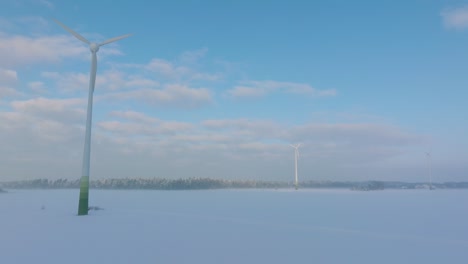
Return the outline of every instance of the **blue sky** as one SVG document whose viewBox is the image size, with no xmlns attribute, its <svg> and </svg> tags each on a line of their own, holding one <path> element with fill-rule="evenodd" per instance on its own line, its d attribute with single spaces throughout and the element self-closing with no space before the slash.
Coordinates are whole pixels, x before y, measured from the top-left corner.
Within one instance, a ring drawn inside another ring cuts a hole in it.
<svg viewBox="0 0 468 264">
<path fill-rule="evenodd" d="M 468 180 L 468 148 L 466 113 L 468 54 L 468 1 L 256 1 L 237 1 L 230 3 L 215 1 L 106 1 L 92 2 L 29 0 L 17 1 L 7 0 L 0 11 L 0 132 L 4 147 L 0 152 L 3 179 L 80 177 L 84 122 L 89 72 L 90 54 L 88 48 L 52 21 L 54 17 L 93 42 L 129 33 L 132 37 L 101 47 L 98 56 L 98 73 L 94 108 L 91 177 L 99 178 L 122 177 L 213 177 L 288 180 L 293 178 L 293 150 L 287 144 L 302 142 L 299 175 L 303 180 L 361 180 L 369 179 L 427 181 L 427 161 L 423 152 L 431 151 L 435 181 Z"/>
</svg>

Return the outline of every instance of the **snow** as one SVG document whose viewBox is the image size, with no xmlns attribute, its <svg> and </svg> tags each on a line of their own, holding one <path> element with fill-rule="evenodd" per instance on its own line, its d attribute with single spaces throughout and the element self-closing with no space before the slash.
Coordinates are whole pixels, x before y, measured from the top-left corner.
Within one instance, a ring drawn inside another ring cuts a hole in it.
<svg viewBox="0 0 468 264">
<path fill-rule="evenodd" d="M 198 191 L 100 190 L 90 189 L 90 206 L 100 206 L 103 210 L 92 210 L 88 216 L 76 216 L 78 200 L 78 190 L 13 190 L 0 194 L 0 263 L 100 263 L 338 263 L 468 263 L 468 190 L 391 190 L 368 192 L 341 190 L 222 190 Z"/>
</svg>

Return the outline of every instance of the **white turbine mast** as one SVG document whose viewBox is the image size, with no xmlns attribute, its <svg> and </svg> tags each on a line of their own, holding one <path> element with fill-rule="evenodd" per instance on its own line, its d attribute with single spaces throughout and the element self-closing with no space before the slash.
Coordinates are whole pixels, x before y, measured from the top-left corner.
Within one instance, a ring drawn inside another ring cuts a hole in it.
<svg viewBox="0 0 468 264">
<path fill-rule="evenodd" d="M 294 145 L 292 144 L 289 145 L 296 150 L 294 150 L 295 154 L 295 188 L 297 191 L 298 187 L 298 165 L 299 149 L 302 145 L 302 143 L 299 143 Z"/>
<path fill-rule="evenodd" d="M 82 175 L 80 182 L 80 195 L 79 200 L 78 215 L 87 215 L 88 213 L 89 184 L 90 167 L 90 147 L 91 135 L 92 115 L 93 95 L 95 86 L 97 67 L 97 53 L 100 47 L 107 44 L 129 37 L 131 34 L 124 35 L 106 40 L 100 43 L 91 42 L 76 32 L 66 26 L 62 23 L 55 19 L 53 19 L 55 22 L 78 39 L 88 45 L 92 54 L 91 59 L 91 64 L 88 99 L 87 111 L 86 128 L 83 158 Z"/>
<path fill-rule="evenodd" d="M 432 160 L 431 153 L 429 152 L 425 152 L 427 160 L 428 160 L 429 179 L 429 185 L 430 183 L 429 188 L 430 190 L 434 190 L 434 188 L 432 184 Z"/>
</svg>

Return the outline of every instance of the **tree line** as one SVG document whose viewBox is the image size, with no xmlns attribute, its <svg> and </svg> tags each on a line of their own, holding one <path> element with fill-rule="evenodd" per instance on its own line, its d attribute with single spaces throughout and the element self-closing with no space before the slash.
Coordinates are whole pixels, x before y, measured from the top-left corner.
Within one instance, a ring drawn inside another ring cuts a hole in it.
<svg viewBox="0 0 468 264">
<path fill-rule="evenodd" d="M 185 178 L 177 179 L 155 178 L 115 178 L 113 179 L 96 179 L 90 181 L 90 188 L 103 189 L 142 189 L 165 190 L 190 190 L 213 189 L 243 189 L 250 188 L 269 189 L 294 188 L 293 182 L 279 181 L 236 180 L 205 178 Z M 430 186 L 426 183 L 413 183 L 401 182 L 379 181 L 363 181 L 359 182 L 347 181 L 305 181 L 300 183 L 299 188 L 340 188 L 365 191 L 389 189 L 424 189 Z M 80 179 L 58 179 L 52 180 L 43 178 L 39 179 L 4 182 L 0 183 L 0 188 L 9 189 L 54 189 L 79 188 L 80 184 Z M 447 182 L 445 183 L 433 183 L 434 188 L 445 189 L 468 188 L 468 182 Z"/>
</svg>

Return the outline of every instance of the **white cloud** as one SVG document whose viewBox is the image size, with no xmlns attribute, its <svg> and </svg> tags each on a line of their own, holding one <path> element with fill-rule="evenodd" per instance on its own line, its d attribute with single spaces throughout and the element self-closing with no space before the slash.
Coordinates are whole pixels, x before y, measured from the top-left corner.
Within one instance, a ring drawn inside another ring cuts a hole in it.
<svg viewBox="0 0 468 264">
<path fill-rule="evenodd" d="M 85 103 L 84 99 L 79 98 L 59 99 L 53 99 L 41 97 L 36 98 L 22 101 L 13 101 L 11 104 L 14 109 L 24 112 L 38 113 L 44 111 L 51 111 L 60 112 L 64 110 L 69 107 L 81 106 Z"/>
<path fill-rule="evenodd" d="M 10 84 L 16 82 L 18 79 L 17 72 L 13 70 L 5 69 L 0 68 L 0 83 L 6 84 Z"/>
<path fill-rule="evenodd" d="M 126 82 L 125 87 L 149 87 L 157 87 L 160 85 L 157 81 L 139 76 L 130 76 L 128 80 Z"/>
<path fill-rule="evenodd" d="M 106 70 L 97 74 L 95 87 L 96 86 L 97 91 L 113 91 L 127 89 L 150 88 L 160 86 L 157 81 L 140 76 L 128 74 L 124 72 L 110 69 L 112 70 Z M 52 72 L 42 72 L 41 76 L 55 81 L 58 91 L 86 91 L 89 86 L 89 73 L 82 73 L 70 72 L 66 73 Z"/>
<path fill-rule="evenodd" d="M 4 86 L 0 84 L 0 99 L 7 97 L 9 97 L 14 96 L 19 94 L 16 90 L 10 87 Z"/>
<path fill-rule="evenodd" d="M 405 148 L 422 145 L 424 140 L 421 136 L 402 131 L 400 128 L 378 123 L 340 123 L 336 124 L 320 123 L 311 123 L 290 127 L 265 120 L 230 119 L 232 120 L 206 120 L 202 122 L 202 126 L 209 129 L 208 131 L 215 131 L 231 138 L 224 141 L 229 142 L 233 149 L 244 150 L 250 150 L 249 155 L 244 152 L 238 158 L 261 154 L 265 157 L 278 157 L 278 151 L 284 152 L 289 150 L 289 143 L 303 142 L 304 146 L 302 151 L 304 157 L 313 157 L 338 162 L 342 165 L 372 163 L 393 158 L 405 154 Z"/>
<path fill-rule="evenodd" d="M 280 178 L 284 174 L 283 167 L 289 168 L 292 153 L 288 144 L 292 142 L 301 142 L 306 143 L 301 150 L 302 169 L 304 177 L 310 169 L 306 168 L 308 163 L 314 164 L 314 170 L 321 166 L 345 167 L 371 164 L 403 155 L 406 149 L 422 144 L 418 136 L 404 131 L 400 128 L 381 124 L 344 124 L 308 123 L 292 127 L 277 123 L 271 120 L 239 119 L 209 119 L 197 123 L 163 119 L 133 110 L 112 110 L 105 118 L 96 119 L 93 134 L 93 158 L 100 161 L 93 164 L 93 171 L 106 175 L 111 171 L 115 177 L 148 176 L 152 173 L 161 175 L 163 168 L 178 168 L 170 177 L 186 177 L 196 172 L 207 176 L 232 175 L 252 177 L 266 169 L 272 178 Z M 85 100 L 73 98 L 67 99 L 40 98 L 13 101 L 10 105 L 13 111 L 0 113 L 0 135 L 6 142 L 0 150 L 0 155 L 22 160 L 21 166 L 29 166 L 35 169 L 35 176 L 45 174 L 50 170 L 24 160 L 49 160 L 55 162 L 53 166 L 69 166 L 74 158 L 78 172 L 82 150 Z M 137 165 L 147 168 L 136 175 L 128 175 L 127 167 Z M 16 167 L 9 165 L 9 172 L 15 175 L 19 172 Z M 216 170 L 210 171 L 205 169 L 208 163 L 216 165 Z M 253 160 L 260 162 L 259 165 L 251 164 Z M 60 177 L 73 177 L 66 174 Z"/>
<path fill-rule="evenodd" d="M 463 6 L 455 8 L 448 8 L 444 10 L 441 13 L 441 17 L 442 15 L 444 25 L 448 28 L 462 29 L 467 28 L 468 28 L 468 5 Z"/>
<path fill-rule="evenodd" d="M 108 114 L 112 117 L 118 117 L 127 120 L 135 122 L 152 123 L 154 123 L 158 121 L 158 119 L 153 117 L 151 117 L 143 113 L 134 111 L 113 111 Z"/>
<path fill-rule="evenodd" d="M 45 85 L 44 82 L 40 81 L 31 81 L 33 82 L 28 82 L 27 86 L 28 86 L 30 90 L 36 93 L 39 93 L 44 94 L 42 93 L 47 93 L 47 90 Z"/>
<path fill-rule="evenodd" d="M 424 145 L 425 139 L 422 135 L 407 132 L 398 127 L 379 123 L 338 123 L 334 124 L 324 123 L 309 123 L 292 128 L 284 134 L 284 138 L 291 142 L 302 142 L 306 144 L 303 149 L 314 149 L 315 153 L 310 152 L 306 154 L 323 160 L 333 162 L 345 166 L 360 167 L 381 164 L 383 164 L 399 157 L 403 157 L 408 154 L 411 149 L 416 148 L 420 148 Z"/>
<path fill-rule="evenodd" d="M 32 37 L 16 35 L 14 36 L 10 36 L 0 35 L 0 57 L 3 57 L 0 61 L 0 66 L 12 67 L 25 64 L 58 62 L 63 59 L 69 57 L 83 57 L 87 52 L 86 48 L 75 41 L 70 37 L 62 36 L 54 36 Z"/>
<path fill-rule="evenodd" d="M 125 123 L 118 121 L 102 121 L 104 122 L 99 122 L 97 125 L 101 128 L 109 132 L 111 132 L 115 133 L 122 134 L 125 136 L 138 135 L 155 135 L 157 132 L 155 128 L 154 127 L 139 123 Z"/>
<path fill-rule="evenodd" d="M 262 89 L 250 87 L 242 86 L 237 86 L 232 89 L 228 90 L 227 92 L 230 96 L 239 98 L 244 97 L 261 97 L 267 94 L 269 92 L 265 89 Z"/>
<path fill-rule="evenodd" d="M 307 84 L 288 82 L 282 82 L 267 80 L 269 81 L 251 81 L 245 82 L 227 91 L 227 94 L 233 97 L 239 98 L 246 97 L 261 97 L 267 95 L 271 93 L 279 92 L 297 94 L 307 95 L 314 96 L 334 96 L 338 93 L 333 89 L 323 90 L 319 90 L 314 88 Z"/>
<path fill-rule="evenodd" d="M 192 174 L 220 177 L 227 175 L 255 177 L 267 168 L 273 177 L 282 177 L 281 167 L 292 158 L 289 142 L 304 142 L 306 146 L 301 151 L 304 164 L 331 163 L 336 166 L 353 163 L 359 164 L 376 162 L 401 155 L 406 148 L 419 144 L 418 136 L 378 122 L 367 124 L 329 123 L 308 123 L 296 126 L 289 126 L 270 120 L 241 118 L 229 119 L 208 119 L 201 121 L 183 122 L 136 111 L 144 101 L 154 107 L 174 107 L 191 110 L 213 104 L 215 97 L 211 81 L 220 80 L 223 74 L 200 70 L 200 61 L 207 55 L 207 48 L 183 53 L 173 61 L 156 58 L 145 64 L 100 64 L 97 77 L 95 100 L 108 99 L 107 105 L 99 105 L 95 114 L 93 132 L 93 160 L 100 160 L 93 165 L 93 172 L 106 178 L 111 170 L 114 177 L 123 177 L 164 175 L 162 167 L 173 172 L 169 177 L 185 177 Z M 13 95 L 21 70 L 16 71 L 21 66 L 40 63 L 42 73 L 38 79 L 22 81 L 29 95 L 8 102 L 3 99 L 0 114 L 0 136 L 6 143 L 0 150 L 0 157 L 22 161 L 16 165 L 8 165 L 8 174 L 21 176 L 21 168 L 29 167 L 33 176 L 58 177 L 74 177 L 78 175 L 83 141 L 83 128 L 86 115 L 86 96 L 89 79 L 89 50 L 73 37 L 64 35 L 54 36 L 37 35 L 29 36 L 0 33 L 0 97 Z M 316 89 L 308 84 L 291 82 L 279 82 L 270 80 L 241 82 L 227 93 L 234 97 L 259 97 L 274 93 L 285 93 L 312 96 L 335 96 L 337 91 Z M 84 72 L 48 69 L 42 64 L 58 62 L 70 58 L 82 59 Z M 70 173 L 51 176 L 49 168 L 45 168 L 39 159 Z M 47 94 L 63 95 L 69 91 L 74 97 L 79 91 L 84 98 L 46 98 Z M 120 50 L 105 47 L 109 54 Z M 77 166 L 77 172 L 70 172 L 70 166 Z M 208 171 L 208 165 L 219 169 Z M 138 171 L 139 175 L 128 175 L 133 171 Z M 256 166 L 257 160 L 265 163 Z M 146 169 L 133 170 L 141 166 Z M 33 97 L 39 93 L 43 97 Z"/>
<path fill-rule="evenodd" d="M 158 80 L 173 82 L 175 81 L 180 82 L 203 81 L 217 81 L 223 79 L 223 74 L 218 72 L 216 73 L 211 73 L 199 69 L 203 66 L 199 62 L 201 58 L 205 57 L 208 50 L 206 49 L 199 49 L 201 50 L 188 51 L 184 52 L 176 59 L 172 61 L 160 58 L 153 58 L 148 63 L 144 64 L 129 63 L 116 65 L 118 67 L 128 69 L 135 69 L 139 71 L 143 71 L 149 74 L 157 76 Z"/>
<path fill-rule="evenodd" d="M 173 78 L 176 76 L 185 74 L 189 71 L 188 68 L 180 66 L 181 67 L 176 67 L 171 63 L 165 60 L 161 59 L 152 59 L 146 67 L 148 70 L 163 74 L 164 75 Z"/>
<path fill-rule="evenodd" d="M 213 133 L 205 131 L 201 132 L 202 131 L 191 131 L 191 133 L 189 134 L 182 134 L 174 135 L 173 139 L 177 142 L 185 142 L 191 144 L 207 144 L 206 148 L 210 148 L 214 146 L 209 144 L 213 143 L 217 143 L 221 144 L 216 146 L 224 147 L 226 143 L 232 142 L 233 139 L 231 135 L 220 133 Z"/>
<path fill-rule="evenodd" d="M 9 30 L 14 27 L 14 23 L 8 19 L 6 19 L 2 17 L 0 17 L 0 30 Z"/>
<path fill-rule="evenodd" d="M 259 139 L 257 138 L 265 139 L 274 138 L 279 136 L 283 131 L 285 129 L 278 124 L 272 121 L 266 120 L 260 120 L 238 119 L 218 119 L 216 120 L 206 120 L 201 123 L 203 127 L 212 130 L 216 130 L 220 131 L 225 130 L 231 131 L 235 135 L 250 139 Z"/>
<path fill-rule="evenodd" d="M 102 98 L 106 98 L 122 100 L 137 99 L 137 100 L 144 101 L 155 106 L 168 107 L 193 108 L 204 106 L 213 102 L 213 97 L 211 92 L 206 88 L 191 88 L 185 85 L 173 84 L 169 84 L 160 89 L 151 89 L 145 88 L 122 92 L 110 93 L 103 95 Z"/>
<path fill-rule="evenodd" d="M 9 171 L 17 169 L 21 170 L 26 167 L 31 168 L 31 171 L 41 172 L 47 174 L 43 167 L 44 162 L 51 164 L 58 164 L 71 155 L 77 155 L 78 148 L 76 144 L 83 140 L 81 123 L 83 123 L 85 115 L 84 110 L 80 106 L 84 104 L 78 99 L 62 99 L 36 98 L 27 100 L 17 100 L 10 103 L 11 111 L 0 111 L 0 136 L 5 142 L 0 149 L 0 155 L 3 161 L 9 163 Z M 16 162 L 19 167 L 15 167 L 10 162 Z"/>
<path fill-rule="evenodd" d="M 155 73 L 165 78 L 171 79 L 182 80 L 188 79 L 189 80 L 198 80 L 213 81 L 221 79 L 223 77 L 219 74 L 212 74 L 199 72 L 187 66 L 183 65 L 176 65 L 173 63 L 163 59 L 156 59 L 151 60 L 147 65 L 142 66 L 147 70 Z M 188 59 L 184 59 L 184 63 L 185 61 Z"/>
<path fill-rule="evenodd" d="M 41 97 L 25 100 L 15 100 L 10 103 L 12 109 L 19 113 L 42 118 L 51 119 L 58 121 L 69 122 L 83 120 L 85 113 L 85 99 L 79 98 L 57 99 L 53 99 Z"/>
<path fill-rule="evenodd" d="M 121 136 L 132 137 L 139 137 L 144 136 L 156 138 L 162 134 L 173 134 L 190 131 L 194 127 L 191 123 L 172 121 L 166 121 L 158 119 L 136 111 L 112 111 L 109 116 L 123 118 L 125 122 L 119 121 L 102 121 L 97 124 L 100 128 L 107 132 L 115 133 Z"/>
<path fill-rule="evenodd" d="M 5 69 L 0 68 L 0 99 L 6 97 L 14 96 L 20 94 L 14 87 L 15 87 L 18 80 L 17 72 L 13 70 Z"/>
<path fill-rule="evenodd" d="M 89 60 L 90 53 L 88 48 L 78 40 L 71 36 L 62 35 L 48 36 L 31 36 L 7 34 L 0 32 L 0 57 L 2 58 L 0 61 L 0 67 L 4 67 L 11 68 L 25 65 L 43 63 L 56 63 L 68 58 L 76 58 Z M 100 50 L 99 54 L 104 56 L 109 55 L 118 55 L 123 54 L 119 49 L 105 46 L 107 48 Z"/>
<path fill-rule="evenodd" d="M 117 100 L 138 100 L 155 106 L 164 107 L 174 107 L 191 109 L 200 107 L 214 103 L 214 96 L 210 89 L 202 87 L 194 88 L 184 82 L 179 82 L 175 80 L 163 80 L 162 85 L 151 72 L 140 71 L 148 66 L 154 67 L 163 72 L 167 71 L 167 74 L 178 74 L 185 75 L 184 71 L 174 71 L 171 65 L 157 62 L 157 68 L 154 64 L 146 65 L 131 65 L 131 67 L 124 67 L 127 71 L 118 65 L 109 69 L 98 72 L 96 80 L 96 100 L 104 99 Z M 61 92 L 86 92 L 89 84 L 89 73 L 69 72 L 42 72 L 41 76 L 54 82 L 56 91 Z M 189 70 L 187 71 L 191 74 L 204 74 Z M 137 70 L 134 72 L 132 68 Z"/>
<path fill-rule="evenodd" d="M 63 91 L 67 92 L 72 91 L 87 91 L 89 84 L 89 74 L 79 73 L 70 73 L 48 72 L 42 72 L 41 77 L 55 81 L 55 84 L 58 91 Z"/>
<path fill-rule="evenodd" d="M 179 61 L 183 64 L 192 64 L 196 63 L 207 54 L 208 50 L 207 48 L 202 48 L 202 49 L 190 51 L 183 52 L 179 57 Z"/>
</svg>

